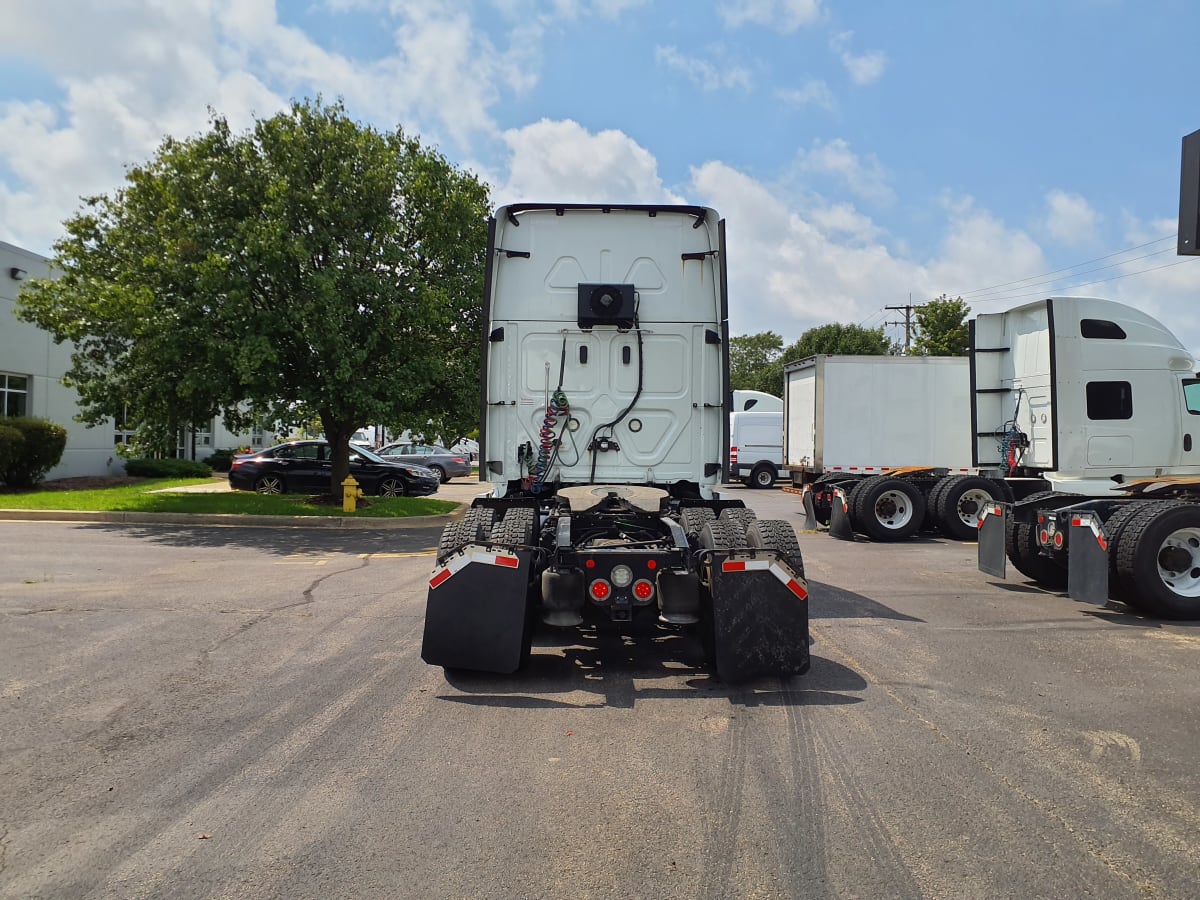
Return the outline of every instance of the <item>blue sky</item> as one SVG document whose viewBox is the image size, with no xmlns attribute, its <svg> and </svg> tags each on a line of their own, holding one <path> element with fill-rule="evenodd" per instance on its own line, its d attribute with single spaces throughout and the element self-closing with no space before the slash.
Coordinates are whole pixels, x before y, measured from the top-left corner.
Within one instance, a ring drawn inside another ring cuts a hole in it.
<svg viewBox="0 0 1200 900">
<path fill-rule="evenodd" d="M 1119 299 L 1157 315 L 1194 350 L 1200 350 L 1200 263 L 1174 255 L 1181 137 L 1200 128 L 1195 66 L 1200 4 L 1181 0 L 1015 0 L 1009 3 L 857 0 L 79 0 L 5 0 L 0 45 L 0 239 L 45 254 L 84 195 L 118 188 L 125 165 L 148 159 L 164 135 L 187 136 L 204 129 L 210 105 L 241 129 L 298 96 L 342 97 L 352 116 L 385 129 L 398 124 L 489 181 L 495 203 L 533 200 L 704 203 L 726 216 L 730 244 L 731 322 L 735 334 L 773 329 L 790 342 L 811 326 L 834 320 L 874 325 L 897 319 L 890 307 L 947 293 L 988 312 L 1058 293 Z"/>
</svg>

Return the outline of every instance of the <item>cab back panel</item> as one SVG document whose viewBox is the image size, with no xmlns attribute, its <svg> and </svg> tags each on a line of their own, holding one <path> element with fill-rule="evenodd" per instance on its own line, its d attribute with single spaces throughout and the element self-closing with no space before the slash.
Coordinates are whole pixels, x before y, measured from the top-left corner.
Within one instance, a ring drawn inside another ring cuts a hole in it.
<svg viewBox="0 0 1200 900">
<path fill-rule="evenodd" d="M 717 484 L 721 474 L 712 470 L 724 457 L 725 345 L 727 338 L 719 254 L 721 237 L 715 212 L 692 207 L 628 209 L 571 208 L 519 209 L 515 225 L 504 207 L 495 216 L 485 371 L 484 471 L 497 488 L 525 474 L 518 462 L 519 447 L 529 445 L 535 453 L 548 434 L 563 441 L 549 478 L 566 483 L 670 483 L 682 480 Z M 580 284 L 634 285 L 640 333 L 604 324 L 588 329 L 579 328 Z M 598 428 L 617 419 L 633 404 L 610 434 L 618 449 L 595 453 L 595 472 L 588 446 Z M 547 404 L 558 390 L 567 401 L 571 418 L 558 417 L 544 433 Z"/>
</svg>

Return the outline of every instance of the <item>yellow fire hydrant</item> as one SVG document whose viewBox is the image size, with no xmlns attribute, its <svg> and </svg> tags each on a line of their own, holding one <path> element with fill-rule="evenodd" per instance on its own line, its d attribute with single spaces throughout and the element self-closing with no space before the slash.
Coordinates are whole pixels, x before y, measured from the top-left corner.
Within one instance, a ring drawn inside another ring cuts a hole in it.
<svg viewBox="0 0 1200 900">
<path fill-rule="evenodd" d="M 348 475 L 346 479 L 342 482 L 343 490 L 343 512 L 355 512 L 357 507 L 357 500 L 364 496 L 363 492 L 358 488 L 358 483 L 352 475 Z"/>
</svg>

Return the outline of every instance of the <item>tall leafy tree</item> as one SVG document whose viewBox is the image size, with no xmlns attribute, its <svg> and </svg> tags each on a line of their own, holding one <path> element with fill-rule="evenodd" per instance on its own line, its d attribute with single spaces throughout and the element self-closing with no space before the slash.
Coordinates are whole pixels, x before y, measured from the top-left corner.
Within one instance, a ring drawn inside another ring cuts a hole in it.
<svg viewBox="0 0 1200 900">
<path fill-rule="evenodd" d="M 478 352 L 488 199 L 486 186 L 401 130 L 381 132 L 351 120 L 342 104 L 303 101 L 238 135 L 215 113 L 208 131 L 192 139 L 166 139 L 149 162 L 130 168 L 119 191 L 86 199 L 82 211 L 65 223 L 66 235 L 55 246 L 54 264 L 62 277 L 32 283 L 21 294 L 19 316 L 76 345 L 67 379 L 80 392 L 82 420 L 96 423 L 129 410 L 144 436 L 167 443 L 180 425 L 222 416 L 232 430 L 318 418 L 333 451 L 333 484 L 348 474 L 348 438 L 369 421 L 424 430 L 430 418 L 441 435 L 466 434 L 477 422 Z"/>
<path fill-rule="evenodd" d="M 884 334 L 884 327 L 869 329 L 853 324 L 830 323 L 812 328 L 802 334 L 799 340 L 788 347 L 783 354 L 783 361 L 790 362 L 821 354 L 874 355 L 887 355 L 891 349 L 891 343 Z"/>
<path fill-rule="evenodd" d="M 782 365 L 780 361 L 784 345 L 782 337 L 773 331 L 750 335 L 736 336 L 730 339 L 730 384 L 732 390 L 756 390 L 778 395 L 782 386 Z"/>
<path fill-rule="evenodd" d="M 917 326 L 917 332 L 912 351 L 917 354 L 936 356 L 965 356 L 969 348 L 969 329 L 967 321 L 971 308 L 961 297 L 950 299 L 945 294 L 916 308 L 915 315 Z"/>
</svg>

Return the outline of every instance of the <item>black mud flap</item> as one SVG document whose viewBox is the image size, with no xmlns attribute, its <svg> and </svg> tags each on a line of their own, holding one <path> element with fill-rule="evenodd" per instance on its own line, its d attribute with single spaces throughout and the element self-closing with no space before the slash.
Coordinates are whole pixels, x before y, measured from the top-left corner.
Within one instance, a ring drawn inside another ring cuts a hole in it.
<svg viewBox="0 0 1200 900">
<path fill-rule="evenodd" d="M 1068 596 L 1077 601 L 1103 606 L 1108 603 L 1108 577 L 1109 573 L 1108 542 L 1099 517 L 1089 512 L 1080 512 L 1072 517 L 1068 538 Z"/>
<path fill-rule="evenodd" d="M 506 674 L 517 672 L 529 650 L 530 622 L 528 596 L 533 552 L 502 550 L 469 544 L 438 566 L 430 577 L 421 656 L 426 663 L 445 667 Z"/>
<path fill-rule="evenodd" d="M 980 571 L 1001 579 L 1006 578 L 1006 518 L 1010 514 L 1009 503 L 985 503 L 978 522 L 977 567 Z"/>
<path fill-rule="evenodd" d="M 833 495 L 829 531 L 830 535 L 841 540 L 854 541 L 855 537 L 846 500 L 845 490 L 837 486 L 833 490 Z"/>
<path fill-rule="evenodd" d="M 710 557 L 710 591 L 712 599 L 713 659 L 717 674 L 723 681 L 734 683 L 764 676 L 786 676 L 802 674 L 809 669 L 808 586 L 804 579 L 799 577 L 772 552 L 715 551 Z"/>
<path fill-rule="evenodd" d="M 804 529 L 810 531 L 815 531 L 820 528 L 820 524 L 818 520 L 813 499 L 813 493 L 810 485 L 805 485 L 802 491 L 802 501 L 805 512 L 805 520 Z"/>
</svg>

